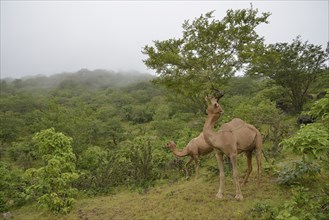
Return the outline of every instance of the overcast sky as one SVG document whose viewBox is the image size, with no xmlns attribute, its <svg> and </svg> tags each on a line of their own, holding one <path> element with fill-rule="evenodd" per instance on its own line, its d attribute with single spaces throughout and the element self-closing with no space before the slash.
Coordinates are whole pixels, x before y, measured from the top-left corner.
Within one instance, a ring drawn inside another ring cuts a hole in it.
<svg viewBox="0 0 329 220">
<path fill-rule="evenodd" d="M 311 44 L 322 45 L 325 50 L 329 37 L 328 23 L 329 17 L 328 13 L 329 7 L 329 0 L 314 1 L 193 1 L 5 1 L 1 0 L 1 78 L 9 77 L 18 78 L 23 76 L 41 74 L 46 75 L 64 72 L 76 72 L 82 68 L 95 69 L 104 69 L 118 71 L 137 70 L 135 71 L 154 73 L 143 64 L 142 60 L 147 58 L 140 52 L 145 45 L 152 45 L 152 40 L 165 40 L 171 38 L 180 38 L 182 34 L 182 25 L 185 19 L 191 20 L 215 9 L 215 18 L 221 20 L 225 15 L 227 9 L 234 9 L 249 8 L 251 2 L 254 8 L 258 8 L 260 12 L 271 12 L 272 14 L 269 18 L 269 24 L 263 24 L 257 29 L 259 34 L 265 37 L 266 43 L 290 42 L 300 34 L 303 41 L 308 40 Z"/>
</svg>

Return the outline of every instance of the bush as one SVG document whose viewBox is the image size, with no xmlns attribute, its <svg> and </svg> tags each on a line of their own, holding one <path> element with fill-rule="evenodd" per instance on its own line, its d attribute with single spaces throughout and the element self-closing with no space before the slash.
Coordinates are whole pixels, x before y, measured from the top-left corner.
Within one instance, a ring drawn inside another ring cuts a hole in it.
<svg viewBox="0 0 329 220">
<path fill-rule="evenodd" d="M 286 167 L 283 171 L 279 172 L 279 175 L 277 181 L 280 185 L 289 186 L 296 185 L 300 185 L 303 181 L 308 180 L 312 177 L 316 176 L 320 171 L 320 167 L 311 162 L 307 162 L 303 160 L 300 161 L 292 162 L 292 166 L 290 166 Z"/>
<path fill-rule="evenodd" d="M 324 121 L 322 122 L 328 123 L 329 117 L 329 89 L 326 90 L 326 95 L 322 98 L 314 103 L 314 104 L 311 108 L 310 112 L 309 113 L 319 121 Z"/>
<path fill-rule="evenodd" d="M 326 192 L 314 192 L 307 188 L 301 187 L 294 188 L 292 191 L 292 199 L 284 203 L 277 208 L 277 214 L 275 218 L 279 220 L 294 219 L 298 220 L 299 219 L 311 220 L 315 219 L 320 220 L 324 220 L 329 218 L 328 205 L 329 205 L 328 198 L 328 184 L 326 187 Z"/>
<path fill-rule="evenodd" d="M 13 161 L 17 162 L 15 163 L 17 164 L 25 169 L 31 167 L 32 162 L 37 159 L 37 153 L 34 148 L 34 146 L 31 140 L 27 140 L 25 141 L 17 142 L 13 142 L 8 151 L 10 159 Z"/>
<path fill-rule="evenodd" d="M 328 213 L 329 202 L 328 198 L 329 194 L 329 186 L 328 184 L 321 190 L 313 191 L 307 188 L 302 187 L 292 188 L 292 198 L 276 206 L 271 204 L 266 201 L 256 203 L 253 207 L 246 212 L 247 219 L 252 219 L 285 220 L 315 220 L 313 219 L 322 220 L 329 219 L 329 211 Z"/>
<path fill-rule="evenodd" d="M 25 203 L 24 192 L 24 188 L 27 184 L 26 180 L 24 179 L 22 175 L 22 171 L 13 169 L 7 164 L 4 162 L 0 161 L 0 213 L 8 211 L 10 208 L 19 206 L 24 204 Z"/>
<path fill-rule="evenodd" d="M 40 205 L 45 206 L 51 211 L 58 213 L 67 213 L 71 210 L 76 190 L 72 186 L 73 181 L 77 179 L 80 176 L 76 173 L 75 160 L 75 156 L 73 153 L 71 145 L 72 139 L 61 133 L 57 133 L 53 128 L 51 129 L 44 130 L 36 134 L 33 138 L 37 145 L 40 154 L 45 164 L 46 165 L 38 169 L 32 168 L 26 171 L 27 176 L 31 182 L 31 186 L 26 189 L 27 194 L 27 198 L 33 199 L 36 198 Z"/>
<path fill-rule="evenodd" d="M 248 211 L 247 212 L 247 216 L 252 218 L 247 218 L 250 219 L 274 219 L 275 217 L 275 210 L 273 206 L 267 202 L 258 202 Z"/>
<path fill-rule="evenodd" d="M 111 191 L 111 187 L 119 185 L 124 183 L 124 178 L 122 173 L 126 173 L 127 169 L 123 162 L 120 158 L 121 156 L 116 150 L 108 151 L 96 146 L 92 146 L 94 147 L 90 147 L 82 153 L 81 157 L 78 163 L 79 168 L 82 172 L 80 177 L 76 183 L 79 188 L 86 190 L 90 193 L 102 193 Z"/>
<path fill-rule="evenodd" d="M 165 152 L 164 148 L 160 147 L 161 143 L 157 142 L 156 138 L 151 136 L 140 136 L 131 141 L 126 141 L 118 153 L 120 155 L 119 160 L 124 162 L 126 172 L 122 172 L 126 175 L 125 183 L 128 184 L 139 187 L 148 187 L 152 185 L 155 181 L 165 177 L 166 173 L 166 167 L 172 155 Z"/>
<path fill-rule="evenodd" d="M 294 153 L 302 154 L 303 158 L 308 160 L 321 159 L 328 163 L 329 155 L 329 130 L 324 124 L 320 123 L 312 123 L 314 124 L 309 124 L 301 127 L 297 134 L 292 137 L 285 140 L 282 143 L 285 148 L 292 149 Z"/>
</svg>

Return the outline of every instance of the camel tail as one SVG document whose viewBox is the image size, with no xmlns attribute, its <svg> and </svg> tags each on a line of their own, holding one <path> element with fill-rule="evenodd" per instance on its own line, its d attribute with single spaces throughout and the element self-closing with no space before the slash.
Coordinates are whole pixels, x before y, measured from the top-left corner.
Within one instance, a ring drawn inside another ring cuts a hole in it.
<svg viewBox="0 0 329 220">
<path fill-rule="evenodd" d="M 258 188 L 260 185 L 260 180 L 262 172 L 262 148 L 263 142 L 262 137 L 259 131 L 257 129 L 256 138 L 255 136 L 256 140 L 256 155 L 258 170 Z"/>
</svg>

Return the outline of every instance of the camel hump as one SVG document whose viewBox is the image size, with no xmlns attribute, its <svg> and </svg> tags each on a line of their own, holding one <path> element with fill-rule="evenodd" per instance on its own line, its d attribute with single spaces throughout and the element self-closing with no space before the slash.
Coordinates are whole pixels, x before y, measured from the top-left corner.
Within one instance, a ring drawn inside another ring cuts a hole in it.
<svg viewBox="0 0 329 220">
<path fill-rule="evenodd" d="M 204 136 L 202 131 L 197 138 L 200 139 L 204 139 Z"/>
<path fill-rule="evenodd" d="M 239 118 L 235 118 L 231 120 L 232 121 L 228 123 L 230 123 L 234 126 L 240 126 L 245 124 L 247 123 L 243 121 L 243 120 Z"/>
<path fill-rule="evenodd" d="M 198 137 L 192 139 L 188 144 L 189 145 L 194 145 L 203 146 L 207 145 L 204 138 L 203 132 L 201 132 Z"/>
<path fill-rule="evenodd" d="M 243 127 L 246 123 L 242 120 L 238 118 L 235 118 L 233 119 L 229 122 L 222 125 L 220 130 L 223 131 L 232 131 L 241 127 Z"/>
</svg>

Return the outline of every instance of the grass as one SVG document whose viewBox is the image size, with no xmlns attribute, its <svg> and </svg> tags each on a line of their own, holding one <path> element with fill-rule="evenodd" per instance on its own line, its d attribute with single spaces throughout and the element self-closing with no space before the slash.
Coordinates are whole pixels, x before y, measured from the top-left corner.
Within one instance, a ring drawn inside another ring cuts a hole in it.
<svg viewBox="0 0 329 220">
<path fill-rule="evenodd" d="M 174 183 L 167 182 L 160 184 L 141 193 L 125 190 L 114 195 L 80 199 L 76 202 L 72 211 L 67 216 L 57 215 L 53 214 L 43 209 L 38 208 L 34 205 L 26 206 L 12 212 L 14 219 L 65 219 L 69 220 L 78 219 L 247 219 L 247 213 L 256 203 L 265 202 L 274 205 L 281 203 L 290 198 L 290 191 L 278 186 L 274 181 L 273 177 L 265 174 L 262 178 L 262 184 L 259 190 L 256 185 L 256 171 L 254 170 L 251 175 L 248 184 L 241 189 L 244 197 L 244 201 L 237 201 L 234 199 L 235 193 L 235 189 L 231 174 L 227 176 L 225 182 L 225 198 L 222 200 L 217 200 L 215 196 L 218 190 L 219 182 L 217 176 L 208 176 L 206 169 L 201 169 L 199 178 L 196 180 L 192 179 L 187 181 L 183 179 Z"/>
</svg>

